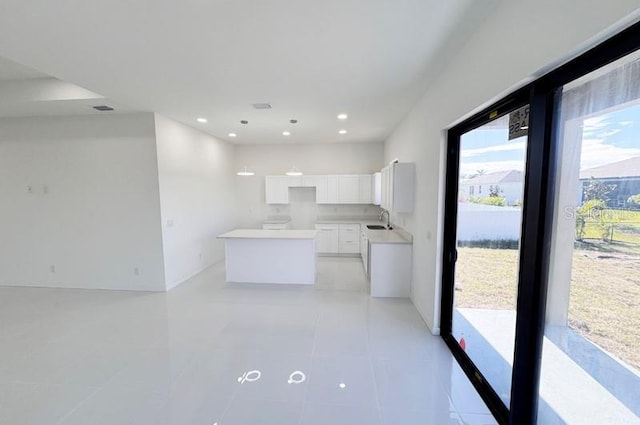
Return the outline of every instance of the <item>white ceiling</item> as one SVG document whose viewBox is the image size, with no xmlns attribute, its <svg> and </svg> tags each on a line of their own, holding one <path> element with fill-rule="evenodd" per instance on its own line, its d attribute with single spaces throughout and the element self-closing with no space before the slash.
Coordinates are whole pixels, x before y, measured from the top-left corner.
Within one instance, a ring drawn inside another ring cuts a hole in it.
<svg viewBox="0 0 640 425">
<path fill-rule="evenodd" d="M 259 143 L 378 142 L 384 140 L 425 90 L 430 77 L 495 5 L 497 0 L 165 0 L 115 0 L 100 2 L 81 0 L 2 0 L 0 7 L 0 54 L 60 79 L 71 82 L 138 110 L 155 111 L 235 143 Z M 274 108 L 265 111 L 253 110 L 251 103 L 270 102 Z M 340 123 L 335 116 L 341 112 L 349 113 L 349 119 Z M 208 124 L 196 124 L 196 117 L 207 117 Z M 284 129 L 293 132 L 288 138 L 281 135 Z M 237 139 L 229 139 L 228 132 L 238 133 Z M 0 78 L 12 70 L 3 71 L 0 61 Z M 345 135 L 337 135 L 342 127 L 349 132 Z M 250 121 L 246 127 L 238 122 L 243 119 Z M 290 119 L 300 120 L 295 126 L 288 123 Z"/>
</svg>

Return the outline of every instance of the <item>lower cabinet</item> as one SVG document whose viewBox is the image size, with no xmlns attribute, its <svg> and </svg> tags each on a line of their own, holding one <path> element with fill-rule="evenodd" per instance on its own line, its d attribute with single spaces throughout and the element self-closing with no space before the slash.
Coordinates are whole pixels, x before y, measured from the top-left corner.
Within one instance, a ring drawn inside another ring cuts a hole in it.
<svg viewBox="0 0 640 425">
<path fill-rule="evenodd" d="M 317 252 L 321 254 L 325 254 L 338 253 L 339 247 L 339 241 L 338 237 L 339 231 L 339 225 L 335 224 L 316 224 L 315 228 L 318 230 L 316 242 Z"/>
<path fill-rule="evenodd" d="M 321 254 L 356 254 L 360 253 L 360 224 L 316 224 L 315 228 L 318 230 L 317 241 L 317 252 Z"/>
<path fill-rule="evenodd" d="M 370 267 L 369 271 L 371 296 L 376 297 L 390 297 L 409 298 L 411 294 L 412 247 L 412 244 L 382 243 L 369 243 L 369 249 Z"/>
<path fill-rule="evenodd" d="M 360 253 L 360 224 L 339 224 L 339 253 L 347 253 L 356 254 Z"/>
</svg>

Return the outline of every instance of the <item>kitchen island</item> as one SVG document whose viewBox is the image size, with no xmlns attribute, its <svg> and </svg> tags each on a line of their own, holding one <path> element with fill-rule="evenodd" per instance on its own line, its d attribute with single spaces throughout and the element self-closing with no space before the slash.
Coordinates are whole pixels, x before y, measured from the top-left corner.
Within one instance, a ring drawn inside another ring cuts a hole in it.
<svg viewBox="0 0 640 425">
<path fill-rule="evenodd" d="M 288 284 L 314 284 L 316 277 L 316 230 L 274 230 L 252 229 L 237 229 L 217 237 L 225 240 L 225 254 L 226 282 Z"/>
</svg>

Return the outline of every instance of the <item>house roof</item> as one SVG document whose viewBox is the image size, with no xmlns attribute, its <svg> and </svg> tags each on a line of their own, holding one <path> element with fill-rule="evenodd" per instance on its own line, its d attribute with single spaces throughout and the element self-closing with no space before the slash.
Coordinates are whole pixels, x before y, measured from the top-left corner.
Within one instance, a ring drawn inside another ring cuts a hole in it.
<svg viewBox="0 0 640 425">
<path fill-rule="evenodd" d="M 589 169 L 582 170 L 580 173 L 580 179 L 599 178 L 613 178 L 636 177 L 640 177 L 640 156 L 639 156 Z"/>
<path fill-rule="evenodd" d="M 464 184 L 489 184 L 512 183 L 519 183 L 523 181 L 523 172 L 515 170 L 509 170 L 507 171 L 496 172 L 479 175 L 465 181 Z"/>
</svg>

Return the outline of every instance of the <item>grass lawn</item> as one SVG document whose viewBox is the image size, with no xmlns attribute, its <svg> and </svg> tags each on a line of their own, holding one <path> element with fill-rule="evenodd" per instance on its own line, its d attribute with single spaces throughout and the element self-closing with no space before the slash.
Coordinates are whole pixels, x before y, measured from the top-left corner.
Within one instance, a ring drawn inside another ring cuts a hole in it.
<svg viewBox="0 0 640 425">
<path fill-rule="evenodd" d="M 573 269 L 570 293 L 569 324 L 574 330 L 640 371 L 640 250 L 628 244 L 607 244 L 597 241 L 591 241 L 577 246 L 573 258 Z M 456 282 L 455 301 L 456 307 L 495 309 L 515 309 L 518 254 L 516 250 L 475 248 L 458 248 L 458 260 L 456 268 Z"/>
</svg>

